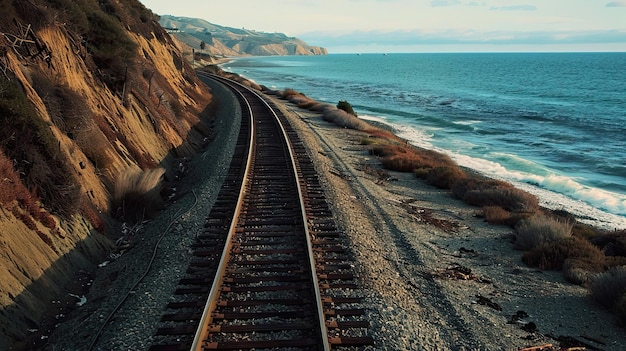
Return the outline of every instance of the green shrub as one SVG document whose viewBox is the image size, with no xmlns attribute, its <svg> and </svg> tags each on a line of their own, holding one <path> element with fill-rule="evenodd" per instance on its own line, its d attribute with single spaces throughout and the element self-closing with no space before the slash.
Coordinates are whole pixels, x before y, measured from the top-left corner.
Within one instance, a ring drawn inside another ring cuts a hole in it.
<svg viewBox="0 0 626 351">
<path fill-rule="evenodd" d="M 100 11 L 96 11 L 87 15 L 89 23 L 89 31 L 87 35 L 88 48 L 92 54 L 94 60 L 98 67 L 104 70 L 109 74 L 103 78 L 111 90 L 120 91 L 125 78 L 127 66 L 135 55 L 136 44 L 130 39 L 118 21 L 112 17 Z"/>
<path fill-rule="evenodd" d="M 0 78 L 0 143 L 0 147 L 4 150 L 6 157 L 14 163 L 15 172 L 21 175 L 21 179 L 26 187 L 37 193 L 34 197 L 40 196 L 44 205 L 52 212 L 66 216 L 74 214 L 78 208 L 80 195 L 80 187 L 74 176 L 66 156 L 61 152 L 59 144 L 47 123 L 41 118 L 22 90 L 14 82 Z"/>
<path fill-rule="evenodd" d="M 573 223 L 545 216 L 537 215 L 522 221 L 516 226 L 516 247 L 522 250 L 530 250 L 542 244 L 546 244 L 555 242 L 571 236 Z"/>
<path fill-rule="evenodd" d="M 358 116 L 356 112 L 353 109 L 352 105 L 346 101 L 344 100 L 338 101 L 337 108 L 342 110 L 353 116 L 357 117 Z"/>
<path fill-rule="evenodd" d="M 89 0 L 48 0 L 51 6 L 59 11 L 59 16 L 73 29 L 85 39 L 86 46 L 93 59 L 97 69 L 91 64 L 87 63 L 94 74 L 99 74 L 109 88 L 115 91 L 121 91 L 127 65 L 131 63 L 136 54 L 136 45 L 126 33 L 125 26 L 136 28 L 135 23 L 118 11 L 114 2 Z M 120 22 L 123 16 L 128 23 Z M 153 30 L 157 34 L 158 30 Z"/>
<path fill-rule="evenodd" d="M 614 308 L 619 303 L 621 308 L 623 308 L 624 295 L 626 294 L 626 266 L 621 266 L 617 267 L 614 267 L 603 273 L 598 275 L 593 281 L 591 288 L 591 296 L 599 303 L 608 308 Z"/>
<path fill-rule="evenodd" d="M 353 115 L 350 114 L 340 109 L 327 109 L 323 111 L 323 119 L 327 121 L 331 122 L 339 126 L 356 130 L 363 131 L 367 130 L 372 127 L 366 122 Z"/>
</svg>

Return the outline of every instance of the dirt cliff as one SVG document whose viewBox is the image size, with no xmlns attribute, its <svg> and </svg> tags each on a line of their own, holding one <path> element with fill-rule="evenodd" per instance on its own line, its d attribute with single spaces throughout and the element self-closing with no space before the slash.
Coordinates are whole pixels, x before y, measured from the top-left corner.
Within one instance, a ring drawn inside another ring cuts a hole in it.
<svg viewBox="0 0 626 351">
<path fill-rule="evenodd" d="M 211 138 L 211 95 L 182 56 L 181 47 L 158 25 L 158 17 L 136 0 L 15 0 L 1 2 L 0 9 L 4 16 L 0 23 L 0 268 L 0 349 L 7 349 L 25 339 L 28 334 L 39 328 L 38 321 L 46 307 L 56 299 L 77 271 L 90 269 L 107 254 L 120 234 L 117 225 L 122 221 L 140 220 L 129 207 L 134 191 L 158 191 L 159 178 L 145 188 L 146 174 L 164 175 L 165 180 L 174 179 L 173 165 L 179 164 L 177 160 L 200 150 Z"/>
<path fill-rule="evenodd" d="M 270 33 L 238 28 L 227 27 L 211 23 L 203 19 L 163 15 L 160 19 L 160 24 L 171 32 L 178 39 L 203 54 L 221 57 L 226 56 L 230 57 L 251 55 L 256 56 L 285 55 L 328 55 L 327 49 L 319 46 L 312 46 L 295 37 L 290 37 L 282 33 Z"/>
</svg>

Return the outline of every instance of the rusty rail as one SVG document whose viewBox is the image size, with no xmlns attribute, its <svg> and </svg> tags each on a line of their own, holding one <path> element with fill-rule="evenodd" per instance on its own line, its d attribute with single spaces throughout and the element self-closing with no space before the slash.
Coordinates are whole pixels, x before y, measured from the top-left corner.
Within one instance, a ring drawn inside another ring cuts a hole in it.
<svg viewBox="0 0 626 351">
<path fill-rule="evenodd" d="M 349 263 L 352 258 L 336 227 L 312 163 L 303 145 L 283 115 L 258 93 L 222 78 L 212 77 L 221 81 L 238 94 L 243 114 L 242 128 L 227 180 L 206 222 L 206 229 L 194 247 L 195 258 L 187 272 L 188 276 L 180 281 L 176 293 L 185 298 L 168 306 L 176 313 L 165 315 L 157 336 L 170 336 L 152 346 L 150 350 L 263 349 L 282 348 L 309 350 L 327 350 L 340 347 L 373 345 L 373 340 L 368 334 L 369 323 L 365 320 L 360 298 L 354 296 L 358 288 Z"/>
</svg>

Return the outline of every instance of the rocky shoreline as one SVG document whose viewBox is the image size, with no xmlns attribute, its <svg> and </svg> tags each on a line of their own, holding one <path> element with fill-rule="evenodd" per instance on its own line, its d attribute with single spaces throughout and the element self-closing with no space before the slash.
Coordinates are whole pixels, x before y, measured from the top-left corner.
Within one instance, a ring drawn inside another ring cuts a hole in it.
<svg viewBox="0 0 626 351">
<path fill-rule="evenodd" d="M 565 346 L 565 340 L 573 338 L 601 350 L 621 350 L 626 343 L 626 335 L 614 316 L 595 304 L 584 288 L 567 283 L 559 272 L 547 272 L 528 267 L 521 262 L 521 253 L 513 248 L 513 230 L 508 227 L 488 224 L 476 216 L 478 210 L 455 199 L 446 191 L 429 186 L 412 175 L 382 170 L 378 160 L 369 154 L 361 141 L 364 133 L 331 125 L 318 115 L 272 97 L 291 121 L 310 151 L 340 229 L 347 235 L 356 259 L 355 269 L 361 280 L 369 307 L 368 311 L 377 350 L 514 350 L 543 345 Z M 95 272 L 86 303 L 70 312 L 47 338 L 46 350 L 86 350 L 93 343 L 93 350 L 142 350 L 149 346 L 161 315 L 178 278 L 183 273 L 190 258 L 189 245 L 201 230 L 227 168 L 229 151 L 236 139 L 237 108 L 233 95 L 214 86 L 214 97 L 220 100 L 221 111 L 216 120 L 217 136 L 206 151 L 186 163 L 188 172 L 177 187 L 184 192 L 157 217 L 143 224 L 134 234 L 133 247 Z M 104 325 L 113 307 L 127 295 L 121 309 Z M 154 263 L 148 270 L 147 263 L 156 251 Z M 101 329 L 102 333 L 95 343 L 92 335 Z M 137 280 L 147 269 L 146 278 L 136 285 Z M 162 243 L 155 248 L 162 235 Z"/>
</svg>

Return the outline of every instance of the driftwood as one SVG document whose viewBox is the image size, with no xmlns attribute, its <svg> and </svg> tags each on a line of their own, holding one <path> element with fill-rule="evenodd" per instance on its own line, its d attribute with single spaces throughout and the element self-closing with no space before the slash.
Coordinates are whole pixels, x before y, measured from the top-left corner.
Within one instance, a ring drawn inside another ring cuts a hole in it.
<svg viewBox="0 0 626 351">
<path fill-rule="evenodd" d="M 42 41 L 35 35 L 30 24 L 26 25 L 21 24 L 18 20 L 14 20 L 19 29 L 19 34 L 6 33 L 2 33 L 7 41 L 9 46 L 13 48 L 13 51 L 23 60 L 25 56 L 31 58 L 40 57 L 43 61 L 47 62 L 50 68 L 52 64 L 52 52 L 43 41 Z"/>
<path fill-rule="evenodd" d="M 444 219 L 437 218 L 433 216 L 434 211 L 430 209 L 418 207 L 411 205 L 410 202 L 402 201 L 401 204 L 409 214 L 414 216 L 417 221 L 428 224 L 432 225 L 443 230 L 447 232 L 456 232 L 460 227 L 459 223 L 454 222 Z"/>
<path fill-rule="evenodd" d="M 489 284 L 492 282 L 489 279 L 483 278 L 473 273 L 471 269 L 467 267 L 455 263 L 445 269 L 441 269 L 434 272 L 433 275 L 435 277 L 444 279 L 465 280 L 472 280 L 480 283 Z"/>
<path fill-rule="evenodd" d="M 7 75 L 8 67 L 8 60 L 6 56 L 6 51 L 2 52 L 0 52 L 0 70 L 3 74 L 6 79 L 9 80 L 10 80 L 10 78 L 8 74 Z M 3 47 L 0 47 L 0 50 L 5 49 L 7 49 Z"/>
<path fill-rule="evenodd" d="M 553 344 L 546 344 L 544 345 L 534 346 L 521 349 L 518 351 L 538 351 L 542 350 L 551 349 L 553 348 Z"/>
</svg>

